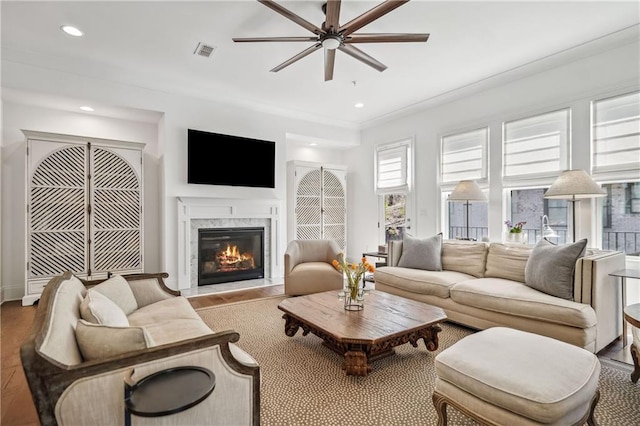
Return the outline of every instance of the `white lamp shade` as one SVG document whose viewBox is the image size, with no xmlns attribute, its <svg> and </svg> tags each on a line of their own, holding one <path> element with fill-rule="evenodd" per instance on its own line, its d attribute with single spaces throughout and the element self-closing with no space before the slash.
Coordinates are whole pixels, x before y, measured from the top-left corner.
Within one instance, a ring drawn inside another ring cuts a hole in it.
<svg viewBox="0 0 640 426">
<path fill-rule="evenodd" d="M 544 198 L 565 199 L 581 199 L 607 196 L 607 193 L 583 170 L 569 170 L 562 173 L 551 186 L 544 195 Z"/>
<path fill-rule="evenodd" d="M 448 199 L 450 201 L 487 201 L 486 196 L 476 182 L 472 180 L 461 180 L 456 186 L 453 191 L 450 195 Z"/>
</svg>

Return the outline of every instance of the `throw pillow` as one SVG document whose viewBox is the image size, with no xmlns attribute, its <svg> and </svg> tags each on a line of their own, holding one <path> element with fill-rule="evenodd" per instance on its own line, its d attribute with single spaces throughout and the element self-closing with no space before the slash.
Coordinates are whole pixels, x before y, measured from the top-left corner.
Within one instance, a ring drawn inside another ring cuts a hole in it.
<svg viewBox="0 0 640 426">
<path fill-rule="evenodd" d="M 155 345 L 152 338 L 143 327 L 117 327 L 93 324 L 81 319 L 76 324 L 75 334 L 78 345 L 84 360 L 88 361 L 107 358 L 129 352 L 139 350 L 146 349 Z"/>
<path fill-rule="evenodd" d="M 91 323 L 104 325 L 125 327 L 129 325 L 127 317 L 120 307 L 108 298 L 100 293 L 93 291 L 88 291 L 80 305 L 80 310 L 81 318 Z"/>
<path fill-rule="evenodd" d="M 457 240 L 444 240 L 442 250 L 442 265 L 444 270 L 460 272 L 476 277 L 480 278 L 484 276 L 486 265 L 486 261 L 488 249 L 488 243 L 480 242 Z"/>
<path fill-rule="evenodd" d="M 101 293 L 118 305 L 127 316 L 139 308 L 134 295 L 127 281 L 121 275 L 115 275 L 107 280 L 89 289 L 89 292 L 94 291 Z"/>
<path fill-rule="evenodd" d="M 500 278 L 525 283 L 525 270 L 527 262 L 532 250 L 531 246 L 521 245 L 509 245 L 498 243 L 491 243 L 489 247 L 486 263 L 486 270 L 484 276 L 487 277 Z"/>
<path fill-rule="evenodd" d="M 403 237 L 403 245 L 401 257 L 398 262 L 398 266 L 402 267 L 426 270 L 435 271 L 442 271 L 442 265 L 441 257 L 442 253 L 442 232 L 431 237 L 423 239 L 416 238 L 406 234 Z"/>
<path fill-rule="evenodd" d="M 554 244 L 543 238 L 533 249 L 525 268 L 525 284 L 535 289 L 548 294 L 565 299 L 570 300 L 574 300 L 574 275 L 575 265 L 578 259 L 583 256 L 587 243 L 587 239 L 583 239 L 571 244 L 561 245 Z"/>
</svg>

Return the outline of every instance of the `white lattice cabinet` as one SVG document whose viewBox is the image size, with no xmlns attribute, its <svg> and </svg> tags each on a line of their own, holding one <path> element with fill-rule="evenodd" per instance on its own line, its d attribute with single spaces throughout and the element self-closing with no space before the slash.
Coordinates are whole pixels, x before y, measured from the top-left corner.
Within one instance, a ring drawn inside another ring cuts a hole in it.
<svg viewBox="0 0 640 426">
<path fill-rule="evenodd" d="M 137 273 L 143 271 L 143 248 L 142 205 L 143 190 L 142 167 L 142 150 L 145 144 L 25 131 L 27 138 L 27 277 L 23 305 L 31 304 L 38 298 L 45 284 L 54 276 L 68 270 L 83 278 L 100 278 L 109 273 Z"/>
<path fill-rule="evenodd" d="M 288 229 L 288 240 L 299 239 L 331 239 L 337 242 L 341 248 L 346 249 L 347 241 L 347 225 L 346 220 L 347 204 L 347 167 L 340 165 L 327 165 L 309 162 L 289 161 L 287 165 Z"/>
</svg>

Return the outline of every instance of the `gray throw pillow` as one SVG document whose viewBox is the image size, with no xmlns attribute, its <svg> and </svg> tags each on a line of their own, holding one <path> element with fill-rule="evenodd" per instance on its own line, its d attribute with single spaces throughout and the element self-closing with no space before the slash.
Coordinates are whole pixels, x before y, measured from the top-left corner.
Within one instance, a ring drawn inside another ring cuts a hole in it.
<svg viewBox="0 0 640 426">
<path fill-rule="evenodd" d="M 402 253 L 397 266 L 402 267 L 426 270 L 435 271 L 442 271 L 442 232 L 431 237 L 423 239 L 416 238 L 406 234 L 403 237 Z"/>
<path fill-rule="evenodd" d="M 574 300 L 574 272 L 576 261 L 584 255 L 587 243 L 587 239 L 583 239 L 571 244 L 561 245 L 554 244 L 543 238 L 533 249 L 525 267 L 525 282 L 527 286 L 548 294 L 565 299 L 570 300 Z"/>
</svg>

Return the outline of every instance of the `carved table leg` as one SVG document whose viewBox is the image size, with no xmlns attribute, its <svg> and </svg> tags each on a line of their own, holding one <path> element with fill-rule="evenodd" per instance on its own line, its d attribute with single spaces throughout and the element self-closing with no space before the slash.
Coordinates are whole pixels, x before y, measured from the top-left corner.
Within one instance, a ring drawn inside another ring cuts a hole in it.
<svg viewBox="0 0 640 426">
<path fill-rule="evenodd" d="M 432 326 L 425 329 L 421 330 L 413 336 L 409 340 L 413 347 L 417 347 L 418 341 L 420 339 L 422 339 L 428 351 L 433 351 L 437 350 L 439 345 L 438 334 L 442 329 L 437 324 Z"/>
<path fill-rule="evenodd" d="M 638 347 L 634 344 L 630 344 L 630 350 L 632 357 L 634 365 L 634 370 L 631 375 L 631 379 L 633 383 L 637 383 L 639 378 L 640 378 L 640 351 Z"/>
<path fill-rule="evenodd" d="M 347 375 L 366 376 L 370 372 L 372 368 L 368 362 L 367 356 L 364 352 L 358 351 L 347 351 L 344 355 L 343 371 L 344 369 Z"/>
<path fill-rule="evenodd" d="M 298 328 L 302 326 L 302 323 L 287 314 L 285 314 L 281 317 L 286 320 L 285 321 L 285 334 L 289 337 L 294 337 L 297 332 Z"/>
</svg>

